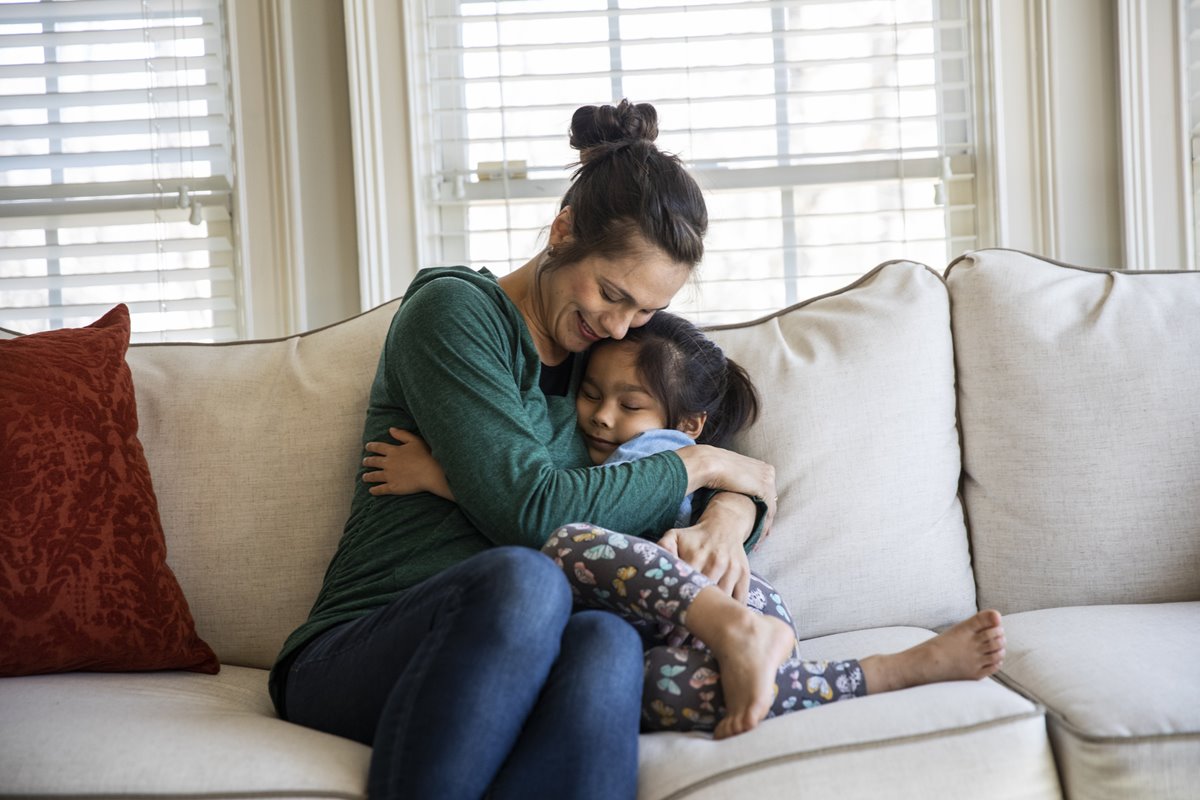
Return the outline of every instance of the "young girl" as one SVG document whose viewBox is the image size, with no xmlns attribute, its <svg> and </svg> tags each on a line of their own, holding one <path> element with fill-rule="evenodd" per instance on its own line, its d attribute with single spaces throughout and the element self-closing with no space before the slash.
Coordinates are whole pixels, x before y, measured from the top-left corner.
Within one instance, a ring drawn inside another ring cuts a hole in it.
<svg viewBox="0 0 1200 800">
<path fill-rule="evenodd" d="M 719 739 L 753 729 L 763 718 L 861 695 L 939 680 L 980 678 L 997 671 L 1003 656 L 1003 634 L 996 611 L 981 612 L 932 640 L 903 653 L 842 661 L 805 661 L 798 656 L 792 619 L 779 593 L 753 572 L 745 605 L 736 601 L 675 554 L 671 531 L 658 543 L 584 524 L 570 524 L 553 532 L 542 549 L 565 571 L 579 606 L 611 610 L 632 622 L 647 643 L 642 713 L 644 730 L 712 730 Z M 696 443 L 720 446 L 757 416 L 759 399 L 747 374 L 698 329 L 680 317 L 658 311 L 643 327 L 631 328 L 622 340 L 605 339 L 591 347 L 576 401 L 578 426 L 592 462 L 605 467 Z M 446 478 L 421 440 L 408 432 L 393 428 L 391 433 L 404 447 L 369 442 L 367 464 L 380 470 L 364 475 L 375 495 L 422 489 L 453 500 Z M 676 528 L 692 525 L 693 498 L 689 495 L 681 504 Z M 397 480 L 402 469 L 410 482 Z"/>
</svg>

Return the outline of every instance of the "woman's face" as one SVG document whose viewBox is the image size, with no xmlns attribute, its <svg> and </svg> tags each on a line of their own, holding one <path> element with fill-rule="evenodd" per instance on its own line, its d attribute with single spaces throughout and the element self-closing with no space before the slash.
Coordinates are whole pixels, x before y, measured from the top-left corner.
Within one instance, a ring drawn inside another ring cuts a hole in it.
<svg viewBox="0 0 1200 800">
<path fill-rule="evenodd" d="M 666 307 L 685 282 L 690 272 L 689 266 L 673 261 L 663 251 L 647 247 L 632 255 L 611 259 L 593 256 L 574 264 L 566 265 L 545 275 L 542 284 L 545 328 L 559 346 L 570 352 L 582 352 L 595 342 L 607 338 L 622 339 L 629 328 L 642 326 L 657 311 Z"/>
</svg>

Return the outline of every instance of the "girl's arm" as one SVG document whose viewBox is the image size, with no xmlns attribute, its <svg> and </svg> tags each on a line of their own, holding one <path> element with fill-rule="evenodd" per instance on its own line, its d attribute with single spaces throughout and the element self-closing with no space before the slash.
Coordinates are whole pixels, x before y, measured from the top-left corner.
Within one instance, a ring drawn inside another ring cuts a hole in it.
<svg viewBox="0 0 1200 800">
<path fill-rule="evenodd" d="M 455 498 L 446 480 L 445 474 L 423 439 L 410 432 L 393 427 L 388 431 L 397 444 L 370 442 L 364 446 L 367 451 L 374 454 L 363 459 L 362 465 L 376 470 L 363 474 L 363 481 L 374 484 L 368 491 L 375 496 L 390 494 L 399 495 L 427 492 L 452 502 Z"/>
</svg>

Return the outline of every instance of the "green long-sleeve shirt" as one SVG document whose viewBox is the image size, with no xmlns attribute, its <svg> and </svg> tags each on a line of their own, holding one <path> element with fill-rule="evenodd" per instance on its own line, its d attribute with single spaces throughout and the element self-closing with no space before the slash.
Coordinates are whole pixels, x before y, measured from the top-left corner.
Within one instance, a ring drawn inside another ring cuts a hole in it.
<svg viewBox="0 0 1200 800">
<path fill-rule="evenodd" d="M 397 593 L 491 546 L 505 544 L 540 547 L 558 525 L 582 521 L 654 539 L 671 526 L 687 487 L 687 471 L 674 451 L 603 469 L 593 469 L 576 427 L 574 396 L 579 376 L 574 375 L 566 397 L 545 396 L 539 387 L 540 359 L 521 314 L 489 272 L 456 267 L 422 270 L 408 290 L 387 335 L 370 395 L 362 442 L 389 440 L 389 426 L 413 431 L 428 443 L 456 497 L 454 503 L 426 493 L 400 496 L 372 496 L 358 471 L 350 515 L 310 616 L 286 641 L 276 666 L 319 633 L 387 604 Z M 271 676 L 272 695 L 278 703 L 276 669 Z"/>
</svg>

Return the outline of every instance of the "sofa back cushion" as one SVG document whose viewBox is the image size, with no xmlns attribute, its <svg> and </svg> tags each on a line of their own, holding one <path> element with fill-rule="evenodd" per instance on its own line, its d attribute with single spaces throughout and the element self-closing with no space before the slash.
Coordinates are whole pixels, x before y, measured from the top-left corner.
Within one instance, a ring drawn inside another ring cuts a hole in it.
<svg viewBox="0 0 1200 800">
<path fill-rule="evenodd" d="M 968 254 L 952 264 L 946 272 L 952 302 L 964 459 L 964 500 L 971 533 L 980 603 L 1007 612 L 1071 605 L 1200 600 L 1200 276 L 1200 272 L 1129 272 L 1082 269 L 1013 251 L 991 250 Z"/>
<path fill-rule="evenodd" d="M 303 335 L 272 341 L 247 341 L 221 345 L 181 344 L 132 345 L 127 355 L 136 390 L 141 439 L 150 469 L 168 549 L 168 561 L 184 590 L 199 632 L 224 663 L 269 668 L 286 636 L 306 618 L 344 526 L 360 456 L 360 442 L 369 387 L 375 371 L 382 342 L 399 302 L 395 301 L 347 321 Z"/>
<path fill-rule="evenodd" d="M 745 366 L 761 392 L 763 404 L 760 420 L 734 440 L 733 448 L 775 464 L 780 495 L 774 530 L 751 557 L 752 565 L 780 590 L 794 614 L 801 638 L 875 626 L 908 625 L 938 627 L 974 612 L 975 595 L 966 534 L 958 493 L 960 467 L 948 294 L 941 277 L 927 268 L 910 262 L 890 262 L 843 290 L 802 303 L 758 322 L 709 330 L 729 356 Z"/>
</svg>

